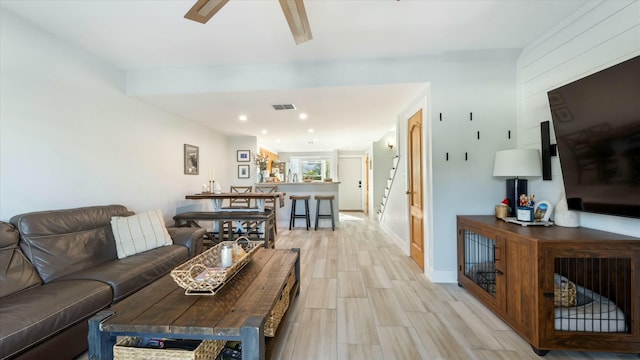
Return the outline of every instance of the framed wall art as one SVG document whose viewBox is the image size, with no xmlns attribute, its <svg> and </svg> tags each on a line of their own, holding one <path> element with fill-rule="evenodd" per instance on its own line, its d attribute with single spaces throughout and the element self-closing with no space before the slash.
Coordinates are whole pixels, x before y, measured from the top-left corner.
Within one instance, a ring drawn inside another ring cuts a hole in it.
<svg viewBox="0 0 640 360">
<path fill-rule="evenodd" d="M 237 150 L 237 162 L 249 162 L 250 160 L 250 150 Z"/>
<path fill-rule="evenodd" d="M 199 147 L 194 145 L 184 144 L 184 174 L 193 175 L 199 175 Z"/>
<path fill-rule="evenodd" d="M 549 221 L 550 216 L 553 209 L 553 205 L 548 201 L 544 200 L 536 203 L 534 214 L 535 212 L 535 220 L 544 222 Z"/>
<path fill-rule="evenodd" d="M 248 178 L 250 177 L 249 173 L 250 169 L 250 165 L 238 165 L 238 178 Z"/>
</svg>

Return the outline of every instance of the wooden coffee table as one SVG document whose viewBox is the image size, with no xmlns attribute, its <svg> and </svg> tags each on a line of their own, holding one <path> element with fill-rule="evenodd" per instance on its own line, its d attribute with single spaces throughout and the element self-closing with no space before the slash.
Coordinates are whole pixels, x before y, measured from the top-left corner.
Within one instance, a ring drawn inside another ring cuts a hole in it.
<svg viewBox="0 0 640 360">
<path fill-rule="evenodd" d="M 293 271 L 296 280 L 289 295 L 292 302 L 299 293 L 300 265 L 300 249 L 266 249 L 260 248 L 246 266 L 216 294 L 212 296 L 196 295 L 185 295 L 184 290 L 177 285 L 169 275 L 163 277 L 105 311 L 100 312 L 89 320 L 89 359 L 113 359 L 113 347 L 117 336 L 129 336 L 163 338 L 242 341 L 242 359 L 261 359 L 270 358 L 277 344 L 281 331 L 276 331 L 275 337 L 265 339 L 264 332 L 265 320 L 280 297 L 288 277 Z M 289 309 L 282 318 L 279 328 L 285 324 Z"/>
</svg>

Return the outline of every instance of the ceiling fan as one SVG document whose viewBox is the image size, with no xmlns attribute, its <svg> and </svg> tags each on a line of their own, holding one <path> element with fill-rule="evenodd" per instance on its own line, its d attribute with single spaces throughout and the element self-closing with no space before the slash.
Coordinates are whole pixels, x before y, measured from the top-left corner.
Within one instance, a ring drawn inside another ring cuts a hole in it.
<svg viewBox="0 0 640 360">
<path fill-rule="evenodd" d="M 297 45 L 312 39 L 312 36 L 309 24 L 304 5 L 303 0 L 278 0 L 281 6 L 293 36 Z M 191 20 L 199 22 L 204 24 L 212 18 L 229 0 L 197 0 L 196 4 L 186 13 L 184 17 Z"/>
</svg>

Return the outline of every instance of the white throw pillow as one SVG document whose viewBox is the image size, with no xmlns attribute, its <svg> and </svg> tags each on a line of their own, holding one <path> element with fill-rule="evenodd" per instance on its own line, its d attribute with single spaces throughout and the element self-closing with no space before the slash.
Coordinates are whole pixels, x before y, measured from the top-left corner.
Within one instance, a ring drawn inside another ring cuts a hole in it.
<svg viewBox="0 0 640 360">
<path fill-rule="evenodd" d="M 173 244 L 173 242 L 166 228 L 162 213 L 160 209 L 146 212 L 127 217 L 111 217 L 111 224 L 116 244 L 118 258 L 122 258 L 152 249 Z"/>
</svg>

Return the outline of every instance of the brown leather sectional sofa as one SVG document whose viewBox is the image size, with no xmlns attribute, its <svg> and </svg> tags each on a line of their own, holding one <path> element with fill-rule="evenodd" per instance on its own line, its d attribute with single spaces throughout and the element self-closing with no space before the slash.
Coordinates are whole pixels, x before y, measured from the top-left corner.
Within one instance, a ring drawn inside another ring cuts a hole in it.
<svg viewBox="0 0 640 360">
<path fill-rule="evenodd" d="M 14 216 L 9 223 L 0 222 L 0 359 L 72 359 L 87 349 L 87 320 L 97 312 L 126 297 L 169 272 L 176 266 L 202 251 L 202 243 L 205 230 L 197 228 L 167 228 L 174 244 L 154 249 L 124 258 L 118 259 L 110 221 L 112 216 L 126 216 L 134 214 L 120 204 L 63 210 L 36 212 Z"/>
</svg>

